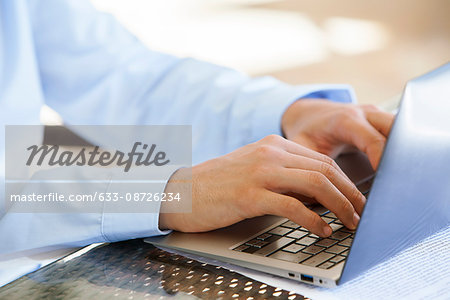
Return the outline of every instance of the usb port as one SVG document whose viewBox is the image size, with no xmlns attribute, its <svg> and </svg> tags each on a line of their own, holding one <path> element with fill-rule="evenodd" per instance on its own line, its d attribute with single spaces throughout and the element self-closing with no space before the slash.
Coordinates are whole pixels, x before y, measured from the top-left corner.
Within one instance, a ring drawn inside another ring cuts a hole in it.
<svg viewBox="0 0 450 300">
<path fill-rule="evenodd" d="M 307 275 L 301 274 L 301 279 L 302 281 L 313 282 L 313 277 L 309 275 Z"/>
</svg>

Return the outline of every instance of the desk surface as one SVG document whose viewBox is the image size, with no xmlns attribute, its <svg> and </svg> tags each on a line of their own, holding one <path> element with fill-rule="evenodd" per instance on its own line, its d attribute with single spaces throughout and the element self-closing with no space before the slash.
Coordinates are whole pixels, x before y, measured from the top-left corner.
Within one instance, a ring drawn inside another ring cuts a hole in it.
<svg viewBox="0 0 450 300">
<path fill-rule="evenodd" d="M 247 299 L 269 298 L 286 299 L 307 299 L 303 296 L 267 285 L 226 269 L 203 263 L 178 255 L 166 252 L 140 240 L 122 242 L 102 245 L 80 256 L 71 255 L 17 280 L 0 289 L 0 299 L 132 299 L 199 298 L 204 299 L 219 298 L 228 299 L 232 298 Z"/>
</svg>

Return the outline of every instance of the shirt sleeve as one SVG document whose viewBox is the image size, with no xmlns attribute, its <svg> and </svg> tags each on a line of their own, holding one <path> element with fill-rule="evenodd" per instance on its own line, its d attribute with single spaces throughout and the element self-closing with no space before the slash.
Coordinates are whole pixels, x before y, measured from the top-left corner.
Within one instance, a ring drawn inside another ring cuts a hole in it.
<svg viewBox="0 0 450 300">
<path fill-rule="evenodd" d="M 344 85 L 313 85 L 291 86 L 269 77 L 253 78 L 234 70 L 189 58 L 180 58 L 150 50 L 131 34 L 110 15 L 96 11 L 87 0 L 29 0 L 30 19 L 43 92 L 46 103 L 60 114 L 67 124 L 99 124 L 130 125 L 171 124 L 192 125 L 192 151 L 194 164 L 221 155 L 273 133 L 281 134 L 280 121 L 285 109 L 293 102 L 301 98 L 313 96 L 346 102 L 352 102 L 353 94 L 350 88 Z M 95 233 L 102 227 L 109 240 L 115 240 L 161 234 L 157 226 L 157 214 L 149 217 L 126 214 L 106 215 L 91 216 L 85 224 L 97 225 Z M 96 234 L 91 236 L 86 235 L 84 242 L 94 242 L 93 236 L 100 237 Z"/>
<path fill-rule="evenodd" d="M 194 164 L 229 152 L 272 133 L 279 134 L 281 116 L 289 105 L 300 98 L 310 96 L 346 102 L 353 101 L 353 93 L 347 85 L 309 85 L 291 86 L 269 77 L 253 78 L 234 70 L 189 58 L 180 58 L 150 50 L 131 34 L 111 16 L 97 11 L 86 0 L 31 0 L 30 7 L 37 57 L 46 103 L 60 113 L 67 124 L 192 124 L 193 134 L 192 152 Z"/>
<path fill-rule="evenodd" d="M 127 206 L 129 202 L 125 202 L 125 193 L 135 194 L 130 189 L 134 187 L 147 190 L 152 193 L 162 193 L 171 174 L 177 170 L 180 166 L 172 165 L 157 168 L 165 168 L 162 172 L 155 168 L 150 172 L 157 172 L 160 179 L 155 183 L 129 183 L 125 181 L 128 177 L 121 169 L 107 168 L 58 168 L 40 171 L 34 174 L 32 179 L 40 181 L 39 185 L 24 185 L 19 194 L 24 195 L 64 195 L 66 200 L 55 204 L 59 208 L 47 212 L 39 207 L 43 205 L 53 205 L 51 201 L 47 204 L 43 202 L 29 202 L 19 210 L 12 208 L 0 218 L 0 256 L 10 255 L 14 253 L 25 253 L 30 250 L 47 251 L 62 248 L 82 246 L 100 242 L 114 242 L 129 239 L 166 234 L 171 231 L 161 231 L 158 227 L 160 206 L 161 202 L 157 201 L 148 201 L 137 204 L 137 208 L 130 210 Z M 123 199 L 116 202 L 101 201 L 97 198 L 94 202 L 90 202 L 84 207 L 78 202 L 69 199 L 74 196 L 92 196 L 98 193 L 118 193 Z M 68 184 L 60 183 L 47 179 L 54 179 L 59 174 L 71 179 L 72 183 Z M 100 178 L 110 178 L 107 180 L 97 180 Z M 82 184 L 87 181 L 91 184 Z M 0 191 L 5 192 L 1 186 Z"/>
</svg>

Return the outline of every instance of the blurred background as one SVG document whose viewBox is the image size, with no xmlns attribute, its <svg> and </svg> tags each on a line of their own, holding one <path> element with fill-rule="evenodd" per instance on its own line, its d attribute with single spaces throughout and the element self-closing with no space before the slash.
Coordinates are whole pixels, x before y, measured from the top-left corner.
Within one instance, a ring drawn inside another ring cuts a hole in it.
<svg viewBox="0 0 450 300">
<path fill-rule="evenodd" d="M 93 4 L 100 10 L 113 14 L 132 32 L 151 48 L 181 56 L 189 56 L 238 69 L 255 76 L 271 75 L 292 84 L 315 83 L 348 83 L 354 86 L 360 103 L 371 103 L 381 105 L 388 109 L 394 107 L 399 98 L 406 81 L 449 61 L 450 55 L 450 0 L 364 0 L 319 0 L 121 0 L 92 0 Z"/>
</svg>

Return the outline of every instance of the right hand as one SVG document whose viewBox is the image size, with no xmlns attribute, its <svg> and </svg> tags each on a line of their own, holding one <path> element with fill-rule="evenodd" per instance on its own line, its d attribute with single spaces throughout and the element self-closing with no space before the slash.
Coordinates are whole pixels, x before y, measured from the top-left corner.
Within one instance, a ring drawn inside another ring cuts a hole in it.
<svg viewBox="0 0 450 300">
<path fill-rule="evenodd" d="M 190 169 L 180 169 L 170 179 L 166 187 L 166 192 L 177 193 L 174 182 L 187 178 L 186 174 L 192 172 L 192 213 L 160 213 L 160 229 L 171 229 L 184 232 L 202 232 L 228 226 L 245 219 L 269 214 L 285 217 L 322 237 L 330 236 L 332 229 L 317 214 L 306 207 L 301 200 L 307 199 L 316 201 L 333 212 L 349 229 L 355 229 L 366 199 L 331 158 L 276 135 L 271 135 L 257 142 L 247 145 L 221 157 L 204 162 Z"/>
</svg>

